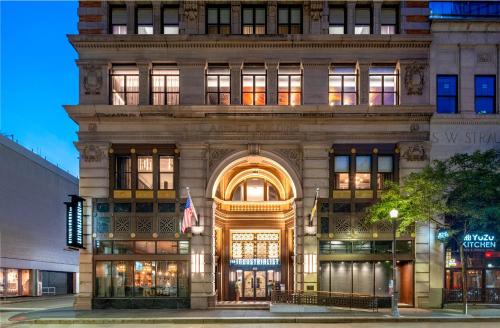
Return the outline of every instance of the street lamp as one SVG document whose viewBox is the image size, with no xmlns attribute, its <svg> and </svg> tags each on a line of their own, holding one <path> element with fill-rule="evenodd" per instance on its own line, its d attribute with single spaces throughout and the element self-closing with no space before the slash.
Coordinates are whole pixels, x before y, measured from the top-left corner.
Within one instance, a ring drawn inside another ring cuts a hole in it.
<svg viewBox="0 0 500 328">
<path fill-rule="evenodd" d="M 396 284 L 397 277 L 397 273 L 396 250 L 396 223 L 399 213 L 397 209 L 392 209 L 389 214 L 391 219 L 392 219 L 393 229 L 392 255 L 392 265 L 393 271 L 392 288 L 391 309 L 391 313 L 393 317 L 400 317 L 398 306 L 399 293 L 397 290 L 397 282 Z"/>
</svg>

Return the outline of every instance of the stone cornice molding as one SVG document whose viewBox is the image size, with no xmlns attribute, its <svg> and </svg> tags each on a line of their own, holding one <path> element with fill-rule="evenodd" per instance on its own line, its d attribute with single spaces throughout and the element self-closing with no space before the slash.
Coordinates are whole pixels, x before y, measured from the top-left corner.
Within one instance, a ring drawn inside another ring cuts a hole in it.
<svg viewBox="0 0 500 328">
<path fill-rule="evenodd" d="M 500 114 L 484 115 L 471 113 L 469 114 L 449 114 L 451 115 L 443 114 L 434 114 L 431 120 L 432 126 L 438 127 L 441 125 L 500 125 Z"/>
</svg>

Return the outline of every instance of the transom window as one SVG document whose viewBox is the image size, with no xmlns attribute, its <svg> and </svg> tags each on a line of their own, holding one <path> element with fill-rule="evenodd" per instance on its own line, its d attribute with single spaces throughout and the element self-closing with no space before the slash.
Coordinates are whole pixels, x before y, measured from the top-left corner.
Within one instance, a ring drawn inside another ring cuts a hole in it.
<svg viewBox="0 0 500 328">
<path fill-rule="evenodd" d="M 334 180 L 335 182 L 334 189 L 341 190 L 345 190 L 350 189 L 349 179 L 350 163 L 350 157 L 342 155 L 343 156 L 334 156 L 334 175 L 335 173 Z"/>
<path fill-rule="evenodd" d="M 228 66 L 208 66 L 206 73 L 206 103 L 209 105 L 230 105 L 230 70 Z"/>
<path fill-rule="evenodd" d="M 458 110 L 457 102 L 458 85 L 457 81 L 459 77 L 456 75 L 437 75 L 437 113 L 456 113 Z"/>
<path fill-rule="evenodd" d="M 278 232 L 265 232 L 260 233 L 248 232 L 231 232 L 231 258 L 236 259 L 250 259 L 257 258 L 264 259 L 273 258 L 278 259 L 280 255 L 279 244 L 280 237 Z"/>
<path fill-rule="evenodd" d="M 131 189 L 132 173 L 131 156 L 123 155 L 125 156 L 116 156 L 115 171 L 115 189 Z"/>
<path fill-rule="evenodd" d="M 300 105 L 302 101 L 302 70 L 300 65 L 292 65 L 280 64 L 278 71 L 278 104 L 281 105 L 292 105 L 290 106 Z"/>
<path fill-rule="evenodd" d="M 266 105 L 266 70 L 264 65 L 244 65 L 242 72 L 242 100 L 243 105 Z"/>
<path fill-rule="evenodd" d="M 159 156 L 159 190 L 174 190 L 174 156 Z"/>
<path fill-rule="evenodd" d="M 476 75 L 475 78 L 475 112 L 482 114 L 490 114 L 495 113 L 495 107 L 496 97 L 495 93 L 496 85 L 496 80 L 495 76 L 491 75 Z"/>
<path fill-rule="evenodd" d="M 371 156 L 361 155 L 363 156 L 356 156 L 355 161 L 356 159 L 355 172 L 355 189 L 371 189 Z"/>
<path fill-rule="evenodd" d="M 345 18 L 346 14 L 345 7 L 335 6 L 329 8 L 329 34 L 345 34 L 346 32 L 346 26 L 345 22 L 346 20 Z"/>
<path fill-rule="evenodd" d="M 138 173 L 137 180 L 137 189 L 143 189 L 149 190 L 153 189 L 153 156 L 137 156 L 137 169 Z"/>
<path fill-rule="evenodd" d="M 139 7 L 138 6 L 136 16 L 137 14 L 137 26 L 136 30 L 138 34 L 153 34 L 153 11 L 151 7 Z"/>
<path fill-rule="evenodd" d="M 252 178 L 246 180 L 241 183 L 234 189 L 231 200 L 234 201 L 275 201 L 279 200 L 279 195 L 274 185 L 263 179 L 257 178 Z"/>
<path fill-rule="evenodd" d="M 278 34 L 302 34 L 302 8 L 297 6 L 280 6 L 278 9 Z"/>
<path fill-rule="evenodd" d="M 224 6 L 211 6 L 207 8 L 207 34 L 230 34 L 231 32 L 230 7 Z"/>
<path fill-rule="evenodd" d="M 243 7 L 242 14 L 243 19 L 242 20 L 242 34 L 266 34 L 266 7 Z"/>
<path fill-rule="evenodd" d="M 369 102 L 370 106 L 375 105 L 398 105 L 398 72 L 395 66 L 374 66 L 369 69 L 370 88 L 369 93 Z"/>
<path fill-rule="evenodd" d="M 137 105 L 139 101 L 139 73 L 138 69 L 134 66 L 114 66 L 111 71 L 111 101 L 113 105 Z"/>
<path fill-rule="evenodd" d="M 126 8 L 127 7 L 121 6 L 119 7 L 111 7 L 111 17 L 110 32 L 113 34 L 127 34 L 127 12 Z"/>
<path fill-rule="evenodd" d="M 164 7 L 163 12 L 163 33 L 166 34 L 179 34 L 179 7 L 175 6 L 176 7 L 167 6 L 169 7 Z"/>
<path fill-rule="evenodd" d="M 331 106 L 342 105 L 357 105 L 357 72 L 355 66 L 336 66 L 336 65 L 329 68 L 329 103 Z"/>
<path fill-rule="evenodd" d="M 152 105 L 179 105 L 179 69 L 175 67 L 167 66 L 156 66 L 151 70 L 152 92 Z"/>
<path fill-rule="evenodd" d="M 398 9 L 395 7 L 382 7 L 381 12 L 381 34 L 394 34 L 398 33 Z"/>
<path fill-rule="evenodd" d="M 355 34 L 370 34 L 371 32 L 371 8 L 367 7 L 356 7 L 355 12 Z"/>
</svg>

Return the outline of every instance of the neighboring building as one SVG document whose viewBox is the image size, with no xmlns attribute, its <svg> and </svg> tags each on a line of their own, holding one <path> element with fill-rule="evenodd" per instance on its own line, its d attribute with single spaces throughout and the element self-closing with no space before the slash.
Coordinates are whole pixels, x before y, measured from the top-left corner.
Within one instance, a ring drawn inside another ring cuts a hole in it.
<svg viewBox="0 0 500 328">
<path fill-rule="evenodd" d="M 69 200 L 68 194 L 78 194 L 78 179 L 0 134 L 0 181 L 2 181 L 0 189 L 0 297 L 31 296 L 40 296 L 44 294 L 61 294 L 74 293 L 78 291 L 77 281 L 79 256 L 77 252 L 66 248 L 66 207 L 63 203 Z"/>
<path fill-rule="evenodd" d="M 500 103 L 498 99 L 500 68 L 500 3 L 493 1 L 460 2 L 454 1 L 430 3 L 433 41 L 431 48 L 430 86 L 431 90 L 431 103 L 436 106 L 436 113 L 431 120 L 430 131 L 431 147 L 430 160 L 447 158 L 457 153 L 491 149 L 500 149 Z M 470 234 L 470 242 L 466 243 L 468 297 L 470 302 L 500 303 L 500 245 L 496 245 L 496 240 L 500 235 L 500 231 L 477 231 Z M 437 277 L 444 277 L 443 283 L 434 285 L 436 301 L 441 299 L 441 289 L 445 291 L 443 298 L 444 302 L 462 302 L 461 265 L 457 245 L 452 243 L 445 251 L 445 257 L 437 257 L 443 261 L 434 263 L 431 272 Z M 487 240 L 483 242 L 484 233 L 488 234 Z"/>
<path fill-rule="evenodd" d="M 427 165 L 431 151 L 430 123 L 435 110 L 430 58 L 432 40 L 428 1 L 168 1 L 112 2 L 80 1 L 78 35 L 68 36 L 79 56 L 80 82 L 80 104 L 65 107 L 69 115 L 79 125 L 80 175 L 80 195 L 85 198 L 85 250 L 80 251 L 80 292 L 74 307 L 80 309 L 111 307 L 179 307 L 206 308 L 221 300 L 266 300 L 272 289 L 353 292 L 379 296 L 381 306 L 390 305 L 391 253 L 391 224 L 368 225 L 363 219 L 364 209 L 376 200 L 386 180 L 397 180 Z M 443 275 L 432 267 L 443 262 L 439 244 L 434 240 L 435 227 L 421 226 L 413 233 L 398 236 L 398 279 L 402 305 L 423 307 L 440 305 Z M 202 234 L 182 234 L 179 229 L 189 186 L 201 223 Z M 308 217 L 314 202 L 319 187 L 318 220 L 313 218 L 311 234 Z"/>
</svg>

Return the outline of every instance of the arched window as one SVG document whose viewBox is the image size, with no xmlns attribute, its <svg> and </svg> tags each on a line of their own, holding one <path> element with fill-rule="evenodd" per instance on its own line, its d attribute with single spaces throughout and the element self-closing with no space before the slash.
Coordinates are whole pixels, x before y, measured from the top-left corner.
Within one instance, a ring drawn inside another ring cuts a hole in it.
<svg viewBox="0 0 500 328">
<path fill-rule="evenodd" d="M 252 202 L 263 201 L 279 201 L 279 195 L 277 189 L 271 184 L 263 179 L 257 178 L 251 178 L 242 182 L 234 189 L 231 200 L 234 201 L 248 201 Z"/>
</svg>

